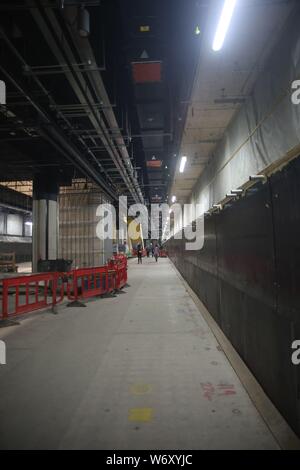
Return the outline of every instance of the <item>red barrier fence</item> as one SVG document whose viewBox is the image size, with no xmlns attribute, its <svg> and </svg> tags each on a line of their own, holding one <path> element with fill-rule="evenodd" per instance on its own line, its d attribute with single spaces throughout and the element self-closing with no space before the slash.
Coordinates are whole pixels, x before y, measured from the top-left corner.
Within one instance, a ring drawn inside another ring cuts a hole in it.
<svg viewBox="0 0 300 470">
<path fill-rule="evenodd" d="M 41 273 L 32 275 L 12 278 L 6 278 L 2 280 L 2 319 L 7 319 L 8 317 L 26 313 L 49 306 L 54 306 L 63 300 L 64 292 L 64 286 L 61 273 Z M 9 302 L 9 298 L 14 299 L 14 302 Z M 59 291 L 59 296 L 57 299 L 57 291 Z"/>
<path fill-rule="evenodd" d="M 123 254 L 117 254 L 113 256 L 113 259 L 118 262 L 125 263 L 125 264 L 127 268 L 127 257 Z"/>
<path fill-rule="evenodd" d="M 1 280 L 2 288 L 2 311 L 0 314 L 0 320 L 6 320 L 8 317 L 27 313 L 47 307 L 54 306 L 63 300 L 65 291 L 69 300 L 78 300 L 111 293 L 124 287 L 127 282 L 127 259 L 125 255 L 115 255 L 107 265 L 99 267 L 76 269 L 68 273 L 42 273 L 11 278 L 6 278 Z M 8 301 L 14 298 L 14 302 Z"/>
<path fill-rule="evenodd" d="M 103 267 L 85 268 L 74 270 L 69 275 L 67 287 L 67 295 L 70 300 L 77 300 L 82 298 L 86 298 L 103 295 L 115 291 L 115 285 L 116 271 L 109 268 L 109 266 L 101 266 Z"/>
<path fill-rule="evenodd" d="M 127 283 L 127 261 L 119 259 L 119 260 L 114 259 L 110 261 L 109 266 L 115 273 L 115 286 L 116 290 L 118 290 L 124 287 Z"/>
<path fill-rule="evenodd" d="M 159 253 L 159 256 L 163 258 L 166 257 L 167 257 L 167 250 L 163 249 L 161 249 Z"/>
</svg>

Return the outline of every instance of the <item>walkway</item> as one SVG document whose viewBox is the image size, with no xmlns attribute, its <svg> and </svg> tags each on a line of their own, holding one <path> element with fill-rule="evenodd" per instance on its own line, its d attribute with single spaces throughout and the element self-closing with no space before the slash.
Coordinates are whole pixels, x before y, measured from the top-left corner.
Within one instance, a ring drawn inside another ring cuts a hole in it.
<svg viewBox="0 0 300 470">
<path fill-rule="evenodd" d="M 161 258 L 157 263 L 151 258 L 138 265 L 135 259 L 129 263 L 129 288 L 117 297 L 94 300 L 87 303 L 87 308 L 60 308 L 58 315 L 46 312 L 24 321 L 7 335 L 4 329 L 0 332 L 7 345 L 7 365 L 0 367 L 0 448 L 42 448 L 152 449 L 275 449 L 277 445 L 200 313 L 169 260 Z"/>
</svg>

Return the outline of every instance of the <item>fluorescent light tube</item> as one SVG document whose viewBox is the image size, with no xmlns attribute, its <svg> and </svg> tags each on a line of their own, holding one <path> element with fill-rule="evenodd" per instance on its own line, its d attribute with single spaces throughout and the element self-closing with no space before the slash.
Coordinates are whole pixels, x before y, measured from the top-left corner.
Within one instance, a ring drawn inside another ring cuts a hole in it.
<svg viewBox="0 0 300 470">
<path fill-rule="evenodd" d="M 184 171 L 185 166 L 187 159 L 186 155 L 185 157 L 184 155 L 181 159 L 179 171 L 181 172 L 179 173 L 183 173 Z"/>
<path fill-rule="evenodd" d="M 233 14 L 236 3 L 237 0 L 224 0 L 224 4 L 217 28 L 212 47 L 214 51 L 220 51 L 223 46 L 225 39 L 226 35 L 228 31 Z"/>
</svg>

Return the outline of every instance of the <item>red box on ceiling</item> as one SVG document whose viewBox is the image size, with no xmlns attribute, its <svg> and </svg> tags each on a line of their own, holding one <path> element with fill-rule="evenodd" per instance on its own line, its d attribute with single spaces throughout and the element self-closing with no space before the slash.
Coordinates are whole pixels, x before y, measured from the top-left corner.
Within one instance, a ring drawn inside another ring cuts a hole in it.
<svg viewBox="0 0 300 470">
<path fill-rule="evenodd" d="M 158 160 L 151 160 L 147 161 L 147 167 L 150 168 L 160 168 L 162 165 L 162 161 Z"/>
<path fill-rule="evenodd" d="M 157 82 L 161 81 L 161 62 L 133 62 L 132 64 L 133 78 L 136 83 Z"/>
</svg>

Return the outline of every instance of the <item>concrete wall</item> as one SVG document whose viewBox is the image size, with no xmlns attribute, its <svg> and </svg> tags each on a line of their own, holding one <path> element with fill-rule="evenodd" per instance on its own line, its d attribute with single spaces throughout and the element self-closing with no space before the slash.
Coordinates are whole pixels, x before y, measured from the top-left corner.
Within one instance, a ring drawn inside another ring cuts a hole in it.
<svg viewBox="0 0 300 470">
<path fill-rule="evenodd" d="M 4 213 L 1 213 L 0 211 L 0 234 L 3 234 L 5 229 L 5 217 Z"/>
</svg>

